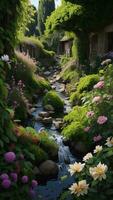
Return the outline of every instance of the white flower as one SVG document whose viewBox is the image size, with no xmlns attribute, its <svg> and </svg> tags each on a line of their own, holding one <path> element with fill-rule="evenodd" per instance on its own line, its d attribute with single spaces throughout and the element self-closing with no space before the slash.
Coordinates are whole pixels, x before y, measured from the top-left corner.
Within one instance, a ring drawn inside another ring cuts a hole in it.
<svg viewBox="0 0 113 200">
<path fill-rule="evenodd" d="M 78 198 L 81 194 L 83 197 L 83 195 L 88 193 L 89 184 L 86 183 L 86 180 L 81 180 L 83 181 L 79 181 L 77 185 L 77 183 L 74 183 L 69 189 L 71 192 L 71 194 L 76 194 Z"/>
<path fill-rule="evenodd" d="M 70 167 L 68 171 L 69 171 L 72 176 L 74 173 L 78 173 L 82 171 L 85 165 L 86 164 L 83 164 L 79 162 L 80 163 L 75 162 L 74 164 L 69 165 L 69 167 Z"/>
<path fill-rule="evenodd" d="M 94 151 L 94 153 L 98 153 L 102 151 L 103 147 L 99 145 L 97 145 Z"/>
<path fill-rule="evenodd" d="M 106 141 L 106 145 L 109 147 L 112 147 L 113 145 L 113 137 L 108 137 Z"/>
<path fill-rule="evenodd" d="M 92 169 L 92 166 L 89 170 L 90 174 L 93 178 L 95 180 L 99 179 L 101 182 L 102 179 L 106 179 L 106 174 L 104 173 L 106 173 L 108 169 L 107 165 L 103 164 L 101 164 L 101 162 L 96 166 L 98 167 L 93 167 Z"/>
<path fill-rule="evenodd" d="M 7 62 L 9 61 L 9 56 L 7 55 L 3 55 L 2 57 L 1 55 L 1 60 Z"/>
<path fill-rule="evenodd" d="M 90 159 L 94 157 L 93 156 L 92 153 L 90 153 L 86 154 L 83 158 L 83 162 L 84 160 L 85 162 Z"/>
</svg>

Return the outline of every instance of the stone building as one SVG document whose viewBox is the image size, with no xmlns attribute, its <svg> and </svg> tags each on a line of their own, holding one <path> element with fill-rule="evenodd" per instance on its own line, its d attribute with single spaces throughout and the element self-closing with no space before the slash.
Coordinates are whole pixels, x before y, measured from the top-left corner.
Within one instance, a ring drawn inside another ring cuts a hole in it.
<svg viewBox="0 0 113 200">
<path fill-rule="evenodd" d="M 66 36 L 64 36 L 60 41 L 59 50 L 59 54 L 63 55 L 64 54 L 67 56 L 72 56 L 72 52 L 73 38 L 69 38 Z"/>
<path fill-rule="evenodd" d="M 108 55 L 106 54 L 112 55 L 113 58 L 113 24 L 112 24 L 108 26 L 107 26 L 102 30 L 99 32 L 95 33 L 91 33 L 90 38 L 90 61 L 94 61 L 97 56 L 102 57 Z"/>
</svg>

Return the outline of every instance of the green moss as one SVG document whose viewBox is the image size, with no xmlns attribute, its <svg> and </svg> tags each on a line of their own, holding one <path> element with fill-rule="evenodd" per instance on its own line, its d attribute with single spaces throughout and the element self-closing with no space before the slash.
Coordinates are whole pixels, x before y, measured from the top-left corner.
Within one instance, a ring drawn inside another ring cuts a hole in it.
<svg viewBox="0 0 113 200">
<path fill-rule="evenodd" d="M 74 107 L 72 111 L 66 116 L 64 118 L 65 126 L 62 132 L 62 133 L 65 137 L 69 139 L 73 139 L 77 141 L 82 139 L 83 140 L 85 135 L 84 134 L 84 127 L 87 121 L 86 115 L 87 109 L 86 107 L 81 107 L 78 106 Z"/>
<path fill-rule="evenodd" d="M 76 61 L 75 60 L 71 58 L 71 60 L 64 65 L 62 69 L 61 74 L 60 74 L 62 79 L 68 81 L 72 83 L 74 82 L 74 83 L 78 82 L 79 76 L 79 74 L 76 69 Z"/>
<path fill-rule="evenodd" d="M 29 49 L 31 45 L 32 49 L 33 47 L 35 51 L 35 58 L 39 63 L 40 61 L 40 65 L 43 66 L 47 66 L 51 65 L 55 62 L 54 57 L 55 53 L 53 51 L 49 51 L 45 49 L 43 45 L 38 38 L 34 37 L 25 37 L 21 39 L 19 43 L 20 44 L 24 46 L 27 45 L 28 50 Z"/>
<path fill-rule="evenodd" d="M 17 91 L 19 90 L 15 88 L 10 94 L 9 97 L 9 102 L 8 100 L 9 106 L 15 105 L 14 104 L 15 101 L 17 105 L 15 109 L 15 118 L 20 120 L 23 121 L 27 118 L 28 114 L 28 109 L 26 100 L 24 96 L 19 93 L 21 92 Z"/>
<path fill-rule="evenodd" d="M 79 81 L 75 92 L 72 93 L 70 97 L 70 100 L 73 105 L 81 104 L 81 100 L 86 94 L 88 92 L 92 90 L 94 85 L 99 81 L 99 75 L 95 74 L 91 74 L 93 75 L 88 75 L 79 79 L 81 80 Z"/>
<path fill-rule="evenodd" d="M 43 99 L 43 103 L 44 107 L 46 105 L 52 105 L 56 112 L 59 113 L 61 111 L 63 111 L 64 106 L 64 102 L 63 101 L 55 91 L 51 91 L 47 93 Z"/>
<path fill-rule="evenodd" d="M 50 139 L 49 138 L 47 134 L 43 133 L 41 134 L 39 134 L 40 143 L 40 147 L 46 152 L 48 153 L 49 157 L 49 158 L 54 159 L 55 158 L 56 159 L 58 155 L 58 146 L 55 142 L 54 140 Z"/>
<path fill-rule="evenodd" d="M 99 76 L 96 74 L 91 74 L 93 75 L 88 75 L 84 77 L 81 78 L 77 87 L 77 91 L 81 93 L 84 91 L 90 91 L 93 87 L 99 80 Z"/>
<path fill-rule="evenodd" d="M 35 156 L 35 163 L 38 165 L 44 161 L 48 160 L 48 155 L 43 149 L 38 146 L 34 145 L 30 145 L 29 147 L 29 151 Z"/>
</svg>

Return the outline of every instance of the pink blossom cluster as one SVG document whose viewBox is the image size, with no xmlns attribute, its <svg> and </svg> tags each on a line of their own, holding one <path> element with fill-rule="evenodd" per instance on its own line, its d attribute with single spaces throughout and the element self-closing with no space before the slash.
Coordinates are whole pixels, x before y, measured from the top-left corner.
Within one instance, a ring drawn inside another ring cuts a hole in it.
<svg viewBox="0 0 113 200">
<path fill-rule="evenodd" d="M 87 117 L 93 117 L 95 113 L 93 111 L 89 111 L 88 113 L 87 111 Z"/>
<path fill-rule="evenodd" d="M 102 99 L 101 96 L 95 96 L 92 101 L 92 103 L 100 103 Z"/>
<path fill-rule="evenodd" d="M 105 124 L 107 122 L 108 118 L 105 116 L 99 116 L 97 120 L 97 123 L 101 125 Z"/>
<path fill-rule="evenodd" d="M 98 141 L 102 140 L 102 136 L 100 134 L 96 136 L 94 136 L 93 141 L 96 142 L 100 142 Z"/>
<path fill-rule="evenodd" d="M 88 126 L 84 128 L 85 133 L 86 132 L 89 132 L 90 131 L 90 127 Z"/>
<path fill-rule="evenodd" d="M 95 86 L 94 84 L 94 89 L 102 89 L 104 86 L 104 81 L 99 81 Z"/>
</svg>

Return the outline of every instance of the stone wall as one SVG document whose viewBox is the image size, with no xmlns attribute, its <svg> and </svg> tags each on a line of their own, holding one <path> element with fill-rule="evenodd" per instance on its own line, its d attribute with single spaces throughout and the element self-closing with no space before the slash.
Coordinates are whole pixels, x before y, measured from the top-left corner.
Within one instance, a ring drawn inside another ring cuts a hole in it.
<svg viewBox="0 0 113 200">
<path fill-rule="evenodd" d="M 102 56 L 108 52 L 109 51 L 108 48 L 108 34 L 113 32 L 113 24 L 110 25 L 106 27 L 101 31 L 97 33 L 92 33 L 90 36 L 90 61 L 94 61 L 97 56 L 101 57 Z M 110 50 L 113 51 L 113 49 Z"/>
</svg>

